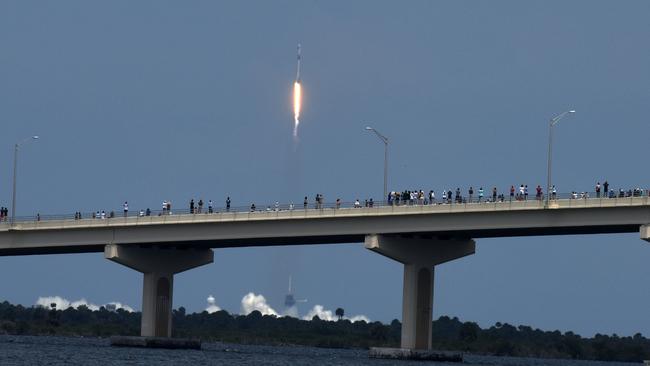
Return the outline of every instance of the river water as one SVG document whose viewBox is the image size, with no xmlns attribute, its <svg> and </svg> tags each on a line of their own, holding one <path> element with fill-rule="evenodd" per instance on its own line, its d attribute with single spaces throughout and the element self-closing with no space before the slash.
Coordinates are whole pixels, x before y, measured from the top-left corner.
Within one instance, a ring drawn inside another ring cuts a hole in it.
<svg viewBox="0 0 650 366">
<path fill-rule="evenodd" d="M 219 343 L 203 343 L 203 350 L 173 350 L 126 348 L 110 347 L 108 339 L 87 338 L 16 336 L 0 336 L 0 366 L 19 365 L 236 365 L 306 365 L 310 366 L 329 365 L 458 365 L 454 364 L 427 362 L 380 360 L 370 359 L 366 350 L 347 350 L 306 347 L 297 347 L 253 346 Z M 628 363 L 611 363 L 603 362 L 515 358 L 493 357 L 465 355 L 465 364 L 475 365 L 536 366 L 574 365 L 579 366 L 599 366 L 633 365 Z"/>
</svg>

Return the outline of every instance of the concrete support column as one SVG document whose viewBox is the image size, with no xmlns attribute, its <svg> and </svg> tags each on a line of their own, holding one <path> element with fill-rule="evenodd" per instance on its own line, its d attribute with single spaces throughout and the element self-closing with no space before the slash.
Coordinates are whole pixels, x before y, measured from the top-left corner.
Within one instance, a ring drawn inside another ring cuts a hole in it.
<svg viewBox="0 0 650 366">
<path fill-rule="evenodd" d="M 365 247 L 404 264 L 403 302 L 401 348 L 408 349 L 431 349 L 431 333 L 433 298 L 434 273 L 436 265 L 475 253 L 475 242 L 470 239 L 452 239 L 448 240 L 393 237 L 374 235 L 367 235 L 365 241 Z"/>
<path fill-rule="evenodd" d="M 431 349 L 431 330 L 430 325 L 432 321 L 434 266 L 415 264 L 404 264 L 403 300 L 402 319 L 401 347 L 411 349 Z"/>
<path fill-rule="evenodd" d="M 646 225 L 642 225 L 640 228 L 640 238 L 642 239 L 650 242 L 650 224 Z"/>
<path fill-rule="evenodd" d="M 105 257 L 108 259 L 143 273 L 143 290 L 141 336 L 146 337 L 171 337 L 172 326 L 171 321 L 173 302 L 173 278 L 174 274 L 209 263 L 213 263 L 213 253 L 211 249 L 181 249 L 158 247 L 145 247 L 127 246 L 110 244 L 105 246 Z"/>
</svg>

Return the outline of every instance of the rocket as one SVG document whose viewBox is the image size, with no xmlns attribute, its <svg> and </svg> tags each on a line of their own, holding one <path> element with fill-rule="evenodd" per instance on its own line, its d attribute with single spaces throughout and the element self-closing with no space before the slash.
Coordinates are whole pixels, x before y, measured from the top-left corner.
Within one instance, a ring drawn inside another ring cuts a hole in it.
<svg viewBox="0 0 650 366">
<path fill-rule="evenodd" d="M 301 47 L 300 43 L 298 43 L 297 48 L 297 65 L 296 82 L 299 83 L 300 83 L 300 72 L 301 54 Z"/>
<path fill-rule="evenodd" d="M 302 100 L 301 84 L 300 75 L 301 51 L 301 46 L 298 42 L 297 49 L 297 64 L 296 79 L 294 83 L 293 88 L 294 120 L 294 130 L 293 132 L 294 138 L 297 142 L 298 131 L 298 127 L 300 122 L 300 115 Z"/>
</svg>

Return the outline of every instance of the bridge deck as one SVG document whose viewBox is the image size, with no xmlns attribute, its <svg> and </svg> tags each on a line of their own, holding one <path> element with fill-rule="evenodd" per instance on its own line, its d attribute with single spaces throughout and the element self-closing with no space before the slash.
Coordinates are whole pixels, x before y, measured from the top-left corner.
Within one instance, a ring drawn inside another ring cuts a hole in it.
<svg viewBox="0 0 650 366">
<path fill-rule="evenodd" d="M 179 247 L 195 246 L 208 247 L 230 247 L 272 245 L 288 245 L 363 242 L 365 235 L 372 234 L 479 238 L 483 237 L 638 232 L 640 225 L 650 224 L 650 197 L 570 199 L 552 200 L 549 208 L 544 208 L 544 202 L 536 200 L 504 202 L 399 206 L 377 206 L 370 208 L 335 208 L 247 212 L 225 212 L 209 214 L 181 214 L 103 219 L 20 221 L 12 227 L 7 223 L 0 224 L 0 255 L 36 254 L 102 251 L 105 244 L 165 245 Z"/>
<path fill-rule="evenodd" d="M 349 208 L 334 208 L 330 207 L 318 209 L 312 208 L 305 209 L 258 211 L 238 211 L 192 214 L 183 214 L 119 217 L 100 219 L 85 218 L 80 220 L 68 219 L 57 219 L 20 221 L 11 226 L 9 222 L 0 222 L 0 231 L 17 230 L 44 230 L 82 228 L 135 226 L 148 225 L 206 223 L 296 219 L 375 216 L 460 213 L 531 210 L 540 210 L 545 209 L 545 201 L 530 199 L 529 200 L 496 202 L 438 204 L 428 205 L 417 204 L 411 205 L 377 205 L 373 207 Z M 650 206 L 650 196 L 641 197 L 609 198 L 563 199 L 550 201 L 549 209 L 569 209 L 619 207 Z"/>
</svg>

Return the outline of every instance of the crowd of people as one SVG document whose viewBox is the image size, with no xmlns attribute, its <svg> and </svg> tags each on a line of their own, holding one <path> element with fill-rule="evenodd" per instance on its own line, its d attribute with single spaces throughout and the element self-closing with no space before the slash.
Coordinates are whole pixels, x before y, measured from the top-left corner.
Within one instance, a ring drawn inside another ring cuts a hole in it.
<svg viewBox="0 0 650 366">
<path fill-rule="evenodd" d="M 472 185 L 463 192 L 459 187 L 455 191 L 443 189 L 438 197 L 433 189 L 426 191 L 421 189 L 398 191 L 391 191 L 381 204 L 397 206 L 402 205 L 462 204 L 475 204 L 492 202 L 519 201 L 529 201 L 529 186 L 521 183 L 518 187 L 511 185 L 504 193 L 500 193 L 496 187 L 487 190 L 480 186 L 476 190 Z M 625 189 L 621 188 L 617 190 L 611 189 L 609 182 L 605 180 L 604 183 L 597 182 L 592 192 L 578 192 L 574 191 L 569 194 L 568 199 L 587 199 L 595 192 L 595 198 L 619 198 L 648 196 L 650 191 L 641 188 Z M 201 198 L 196 201 L 193 197 L 189 202 L 187 211 L 183 210 L 179 213 L 204 214 L 218 213 L 217 208 L 211 199 L 206 202 Z M 295 209 L 293 202 L 282 206 L 277 200 L 275 204 L 260 208 L 254 203 L 250 204 L 249 212 L 265 211 L 270 212 Z M 327 208 L 323 194 L 317 193 L 311 203 L 305 195 L 302 208 L 306 210 L 310 208 L 319 209 Z M 352 208 L 373 208 L 376 202 L 371 197 L 362 201 L 357 198 L 351 203 L 345 205 Z M 91 219 L 110 219 L 116 216 L 115 211 L 98 210 L 88 215 Z M 170 200 L 163 200 L 162 205 L 162 210 L 157 213 L 158 216 L 172 214 L 172 204 Z M 540 201 L 546 198 L 542 186 L 538 184 L 532 192 L 534 199 Z M 151 208 L 145 208 L 130 216 L 148 217 L 152 215 Z M 0 206 L 0 222 L 7 221 L 9 216 L 8 208 Z M 549 199 L 554 200 L 558 199 L 557 188 L 552 184 L 549 191 Z M 231 199 L 228 195 L 222 208 L 223 212 L 231 212 Z M 327 207 L 337 209 L 341 208 L 344 204 L 341 198 L 337 198 L 334 203 Z M 129 217 L 129 204 L 127 200 L 123 204 L 123 217 Z M 79 210 L 74 215 L 74 220 L 80 220 L 84 218 Z M 40 221 L 40 213 L 36 216 Z"/>
<path fill-rule="evenodd" d="M 517 189 L 514 185 L 510 186 L 506 193 L 499 193 L 497 187 L 492 187 L 487 196 L 484 188 L 480 187 L 476 191 L 471 185 L 467 190 L 465 195 L 458 187 L 454 192 L 450 189 L 441 191 L 440 196 L 437 197 L 434 190 L 429 190 L 427 194 L 424 190 L 406 190 L 401 192 L 393 191 L 388 194 L 386 202 L 390 205 L 403 205 L 450 204 L 454 203 L 458 204 L 492 202 L 517 201 L 525 201 L 529 200 L 529 187 L 525 184 L 520 184 Z M 640 197 L 648 194 L 648 191 L 638 187 L 633 189 L 624 190 L 622 188 L 617 192 L 610 188 L 610 184 L 606 181 L 602 184 L 598 181 L 595 186 L 595 192 L 596 198 L 611 198 Z M 540 201 L 546 198 L 542 186 L 538 184 L 534 189 L 534 199 Z M 585 198 L 590 198 L 590 193 L 587 191 L 579 192 L 573 191 L 567 198 L 572 199 Z M 550 200 L 558 199 L 558 195 L 556 186 L 552 185 L 549 190 Z"/>
</svg>

